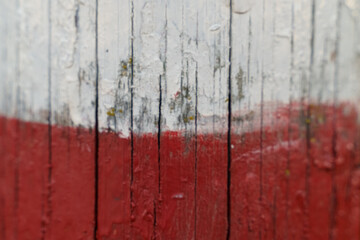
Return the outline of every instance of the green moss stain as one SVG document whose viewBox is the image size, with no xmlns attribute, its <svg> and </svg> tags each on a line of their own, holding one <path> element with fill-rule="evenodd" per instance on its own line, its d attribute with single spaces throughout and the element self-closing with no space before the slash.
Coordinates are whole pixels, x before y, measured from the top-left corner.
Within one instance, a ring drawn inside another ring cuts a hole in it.
<svg viewBox="0 0 360 240">
<path fill-rule="evenodd" d="M 235 77 L 237 85 L 237 99 L 240 100 L 244 98 L 243 89 L 243 85 L 245 78 L 244 80 L 245 76 L 244 78 L 244 73 L 241 67 L 239 67 L 239 70 Z"/>
<path fill-rule="evenodd" d="M 107 115 L 113 117 L 115 116 L 115 110 L 116 112 L 115 108 L 111 108 L 108 112 L 107 110 Z"/>
</svg>

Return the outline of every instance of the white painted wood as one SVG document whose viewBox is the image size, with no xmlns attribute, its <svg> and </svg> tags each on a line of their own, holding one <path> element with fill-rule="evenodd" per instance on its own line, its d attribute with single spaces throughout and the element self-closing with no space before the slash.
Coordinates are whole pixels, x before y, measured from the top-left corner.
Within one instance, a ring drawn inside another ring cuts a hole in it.
<svg viewBox="0 0 360 240">
<path fill-rule="evenodd" d="M 303 102 L 308 100 L 309 79 L 310 65 L 310 57 L 311 51 L 310 47 L 311 33 L 310 31 L 311 27 L 311 2 L 306 0 L 300 1 L 293 1 L 294 20 L 292 32 L 293 36 L 293 53 L 292 59 L 293 65 L 291 71 L 292 71 L 291 75 L 290 96 L 291 102 L 295 103 L 298 102 Z"/>
<path fill-rule="evenodd" d="M 229 39 L 230 21 L 229 8 L 222 1 L 213 0 L 200 2 L 196 6 L 198 15 L 197 28 L 198 36 L 196 50 L 196 56 L 195 60 L 198 66 L 197 73 L 198 84 L 197 85 L 197 109 L 198 113 L 197 120 L 197 130 L 199 134 L 204 133 L 219 133 L 226 134 L 228 126 L 228 92 L 229 87 L 228 83 L 229 75 L 228 71 L 229 67 Z"/>
<path fill-rule="evenodd" d="M 267 30 L 264 34 L 264 43 L 272 42 L 269 46 L 268 53 L 264 51 L 264 60 L 267 56 L 271 55 L 271 59 L 268 57 L 268 61 L 264 61 L 264 67 L 265 77 L 263 90 L 264 96 L 263 103 L 273 102 L 275 108 L 281 107 L 283 103 L 288 105 L 290 97 L 290 89 L 291 59 L 292 55 L 291 48 L 292 20 L 292 1 L 284 0 L 276 0 L 269 4 L 265 7 L 266 15 L 265 19 L 269 19 L 269 22 L 272 22 L 273 26 L 272 27 L 268 24 Z M 264 21 L 266 26 L 268 21 Z"/>
<path fill-rule="evenodd" d="M 153 133 L 157 134 L 158 130 L 160 95 L 160 80 L 164 83 L 164 50 L 163 46 L 165 42 L 164 37 L 166 24 L 165 13 L 166 6 L 165 1 L 159 0 L 154 1 L 134 0 L 133 3 L 134 11 L 133 26 L 134 30 L 133 39 L 133 62 L 134 66 L 133 87 L 133 127 L 135 133 Z"/>
<path fill-rule="evenodd" d="M 338 72 L 335 76 L 336 100 L 336 104 L 346 101 L 355 103 L 355 106 L 359 109 L 359 105 L 360 73 L 360 2 L 353 0 L 347 0 L 342 3 L 341 8 L 338 14 L 340 14 L 336 28 L 337 36 L 339 42 L 338 45 L 338 51 L 336 61 Z"/>
<path fill-rule="evenodd" d="M 319 0 L 314 3 L 315 6 L 313 24 L 314 43 L 312 51 L 314 56 L 310 56 L 310 84 L 309 89 L 310 101 L 320 102 L 327 102 L 332 105 L 334 98 L 334 88 L 335 64 L 337 41 L 336 33 L 337 34 L 338 8 L 338 0 Z"/>
<path fill-rule="evenodd" d="M 232 115 L 231 132 L 241 132 L 243 127 L 242 116 L 248 116 L 253 117 L 253 111 L 249 107 L 249 95 L 250 83 L 248 79 L 250 78 L 251 46 L 252 36 L 250 23 L 251 15 L 251 11 L 247 11 L 247 13 L 239 14 L 232 13 L 232 47 L 231 49 L 232 53 L 231 64 L 232 68 L 231 77 L 231 101 Z M 236 1 L 235 6 L 242 2 Z"/>
<path fill-rule="evenodd" d="M 164 117 L 162 127 L 162 131 L 171 130 L 169 131 L 185 130 L 189 133 L 195 133 L 195 115 L 196 71 L 196 36 L 197 17 L 196 6 L 197 2 L 185 0 L 177 2 L 167 1 L 167 33 L 166 42 L 167 46 L 166 59 L 166 68 L 164 89 L 162 114 Z"/>
<path fill-rule="evenodd" d="M 243 14 L 233 13 L 233 22 L 232 31 L 233 35 L 232 60 L 232 90 L 232 132 L 239 133 L 260 129 L 260 116 L 261 118 L 260 105 L 262 100 L 263 62 L 264 47 L 263 38 L 264 34 L 263 29 L 263 16 L 264 10 L 262 1 L 254 1 L 251 6 L 250 10 Z"/>
<path fill-rule="evenodd" d="M 227 125 L 227 79 L 228 71 L 230 2 L 226 0 L 221 1 L 187 0 L 182 1 L 150 0 L 119 1 L 105 0 L 98 3 L 99 110 L 99 130 L 110 129 L 129 137 L 131 125 L 131 89 L 133 89 L 133 109 L 134 131 L 156 132 L 159 113 L 159 78 L 162 77 L 162 130 L 186 130 L 195 131 L 195 94 L 197 89 L 198 131 L 203 132 L 225 129 Z M 252 125 L 232 124 L 235 131 L 246 131 L 259 126 L 261 102 L 266 103 L 265 112 L 274 110 L 276 106 L 304 100 L 316 103 L 349 102 L 358 105 L 360 83 L 359 82 L 360 29 L 359 25 L 360 7 L 357 0 L 315 0 L 314 37 L 313 56 L 311 50 L 312 18 L 312 2 L 303 0 L 296 1 L 278 0 L 261 1 L 233 0 L 232 19 L 232 39 L 231 78 L 232 110 L 233 118 L 246 117 L 253 120 Z M 57 124 L 95 126 L 95 80 L 96 76 L 95 41 L 95 1 L 72 0 L 60 1 L 9 1 L 1 0 L 1 64 L 0 68 L 1 108 L 2 115 L 40 122 L 47 122 L 47 112 L 51 106 L 52 122 Z M 190 95 L 181 100 L 181 82 L 189 87 Z M 51 30 L 51 55 L 48 59 L 49 30 Z M 132 37 L 132 3 L 134 8 L 134 32 Z M 134 76 L 132 85 L 131 65 L 134 60 Z M 49 104 L 48 88 L 51 84 L 51 104 Z M 49 2 L 51 6 L 50 23 L 47 9 Z M 292 25 L 292 11 L 294 15 L 294 24 Z M 290 43 L 293 35 L 293 49 Z M 131 48 L 135 56 L 132 60 Z M 270 102 L 277 103 L 268 107 Z M 49 80 L 49 63 L 51 75 Z"/>
<path fill-rule="evenodd" d="M 17 93 L 19 113 L 18 117 L 24 120 L 47 123 L 49 118 L 49 104 L 50 100 L 49 95 L 49 28 L 48 0 L 37 0 L 33 1 L 19 0 L 19 30 L 20 30 L 18 50 L 19 54 L 18 92 Z"/>
<path fill-rule="evenodd" d="M 51 102 L 52 122 L 56 124 L 89 127 L 95 127 L 95 95 L 96 97 L 95 84 L 96 63 L 95 54 L 95 41 L 96 37 L 95 32 L 95 1 L 61 0 L 57 1 L 51 1 Z"/>
<path fill-rule="evenodd" d="M 124 136 L 130 136 L 131 108 L 131 66 L 132 62 L 131 53 L 131 1 L 104 0 L 98 2 L 98 42 L 99 46 L 98 50 L 99 66 L 99 107 L 98 112 L 99 126 L 99 130 L 104 131 L 108 129 L 120 133 Z"/>
<path fill-rule="evenodd" d="M 2 53 L 1 62 L 1 81 L 2 85 L 1 94 L 1 113 L 6 116 L 10 117 L 14 117 L 18 114 L 17 97 L 17 92 L 19 81 L 19 54 L 18 50 L 19 44 L 20 39 L 19 38 L 20 33 L 19 24 L 20 14 L 18 9 L 19 3 L 16 1 L 1 1 L 1 24 L 2 28 L 1 37 L 1 49 Z"/>
</svg>

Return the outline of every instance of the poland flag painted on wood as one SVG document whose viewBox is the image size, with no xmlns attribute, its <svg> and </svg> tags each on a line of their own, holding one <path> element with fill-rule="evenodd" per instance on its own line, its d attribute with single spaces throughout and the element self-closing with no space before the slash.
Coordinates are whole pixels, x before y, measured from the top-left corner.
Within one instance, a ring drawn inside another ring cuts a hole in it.
<svg viewBox="0 0 360 240">
<path fill-rule="evenodd" d="M 0 239 L 100 239 L 104 240 L 129 239 L 360 239 L 360 3 L 354 0 L 178 0 L 20 0 L 12 1 L 0 0 Z"/>
</svg>

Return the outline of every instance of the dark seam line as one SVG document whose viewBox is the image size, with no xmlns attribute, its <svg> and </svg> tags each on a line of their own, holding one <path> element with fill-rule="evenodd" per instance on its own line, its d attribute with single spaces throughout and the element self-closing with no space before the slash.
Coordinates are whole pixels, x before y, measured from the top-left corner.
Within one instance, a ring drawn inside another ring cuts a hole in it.
<svg viewBox="0 0 360 240">
<path fill-rule="evenodd" d="M 195 208 L 194 227 L 194 239 L 196 240 L 197 224 L 197 175 L 198 157 L 197 153 L 198 149 L 197 127 L 198 121 L 198 63 L 196 63 L 195 82 L 195 179 L 194 194 Z"/>
<path fill-rule="evenodd" d="M 157 198 L 154 202 L 154 231 L 153 236 L 155 240 L 157 237 L 157 211 L 160 204 L 156 204 L 159 199 L 161 194 L 161 136 L 162 108 L 163 87 L 162 84 L 162 75 L 160 75 L 159 78 L 159 109 L 158 130 L 158 175 L 158 193 Z M 167 4 L 165 7 L 165 29 L 165 50 L 163 62 L 163 73 L 162 73 L 165 79 L 165 90 L 166 88 L 166 74 L 167 52 Z"/>
<path fill-rule="evenodd" d="M 161 148 L 161 122 L 162 114 L 161 116 L 162 102 L 162 85 L 161 80 L 162 82 L 162 77 L 163 76 L 159 75 L 159 104 L 158 127 L 158 134 L 157 138 L 158 144 L 158 196 L 159 198 L 161 187 L 161 158 L 160 154 Z M 157 219 L 156 210 L 157 212 L 156 198 L 154 201 L 154 218 L 153 235 L 154 239 L 156 239 L 156 235 Z"/>
<path fill-rule="evenodd" d="M 18 216 L 19 210 L 19 172 L 20 164 L 19 147 L 20 141 L 19 137 L 20 131 L 20 123 L 18 120 L 16 123 L 16 128 L 15 133 L 16 131 L 15 150 L 16 148 L 15 157 L 15 166 L 14 172 L 15 178 L 14 182 L 15 186 L 14 193 L 14 218 L 15 222 L 14 229 L 14 236 L 16 240 L 18 237 L 18 230 L 19 220 Z M 20 45 L 19 41 L 20 37 L 20 21 L 17 16 L 15 25 L 16 31 L 16 38 L 17 36 L 15 52 L 16 50 L 15 63 L 15 68 L 16 76 L 15 74 L 16 88 L 16 117 L 19 118 L 21 114 L 20 88 L 19 84 L 20 78 Z M 16 10 L 20 10 L 19 0 L 16 0 Z"/>
<path fill-rule="evenodd" d="M 260 161 L 259 179 L 259 196 L 260 210 L 261 208 L 261 207 L 263 199 L 263 164 L 263 134 L 264 136 L 263 127 L 263 116 L 264 118 L 263 111 L 263 107 L 264 103 L 263 96 L 264 80 L 264 76 L 262 73 L 261 82 L 262 80 L 261 87 L 261 96 L 260 115 Z M 262 238 L 262 230 L 260 226 L 259 233 L 259 239 L 261 240 Z M 260 215 L 262 214 L 260 211 Z"/>
<path fill-rule="evenodd" d="M 184 4 L 182 4 L 182 10 L 181 29 L 181 33 L 180 37 L 181 43 L 181 50 L 180 48 L 181 54 L 181 70 L 180 83 L 180 87 L 181 107 L 183 107 L 184 103 L 184 96 L 188 94 L 188 91 L 184 89 L 183 84 L 185 72 L 184 74 Z M 187 125 L 182 118 L 182 121 L 185 125 L 185 132 L 187 132 Z M 184 95 L 183 90 L 185 90 L 185 94 Z"/>
<path fill-rule="evenodd" d="M 288 143 L 287 160 L 287 164 L 286 162 L 287 167 L 286 172 L 289 173 L 290 169 L 291 147 L 292 127 L 291 129 L 292 109 L 292 102 L 293 100 L 292 95 L 293 81 L 294 59 L 294 23 L 295 19 L 294 6 L 294 0 L 292 0 L 291 11 L 291 38 L 290 42 L 291 46 L 290 48 L 291 52 L 290 73 L 290 80 L 289 89 L 290 95 L 289 95 L 288 122 Z M 289 218 L 289 212 L 288 214 L 289 207 L 290 175 L 291 174 L 287 174 L 286 179 L 286 203 L 285 212 L 286 222 L 285 235 L 285 239 L 288 239 L 288 230 L 289 224 L 288 226 Z"/>
<path fill-rule="evenodd" d="M 16 121 L 16 138 L 15 142 L 16 148 L 15 156 L 14 176 L 15 174 L 14 185 L 14 218 L 15 222 L 14 229 L 14 235 L 15 239 L 18 239 L 18 224 L 19 220 L 18 216 L 19 204 L 19 180 L 20 159 L 19 152 L 20 148 L 19 147 L 20 141 L 19 137 L 20 131 L 20 121 Z M 15 80 L 17 84 L 16 87 L 16 118 L 19 120 L 21 113 L 20 88 L 19 82 L 20 80 L 20 40 L 21 36 L 20 29 L 20 20 L 17 16 L 15 24 L 16 34 L 17 38 L 15 52 L 16 50 L 15 63 L 15 73 L 16 71 Z M 20 10 L 20 5 L 18 0 L 14 3 L 16 4 L 16 11 Z"/>
<path fill-rule="evenodd" d="M 228 85 L 228 123 L 227 144 L 227 155 L 228 153 L 227 160 L 227 232 L 226 239 L 228 240 L 230 239 L 231 229 L 231 174 L 231 123 L 232 109 L 231 102 L 232 104 L 231 95 L 231 84 L 232 62 L 232 7 L 233 5 L 232 0 L 230 0 L 229 15 L 230 13 L 229 26 L 229 52 Z"/>
<path fill-rule="evenodd" d="M 51 80 L 52 66 L 51 55 L 52 43 L 51 45 L 52 39 L 51 35 L 52 33 L 51 8 L 51 0 L 48 0 L 48 25 L 49 23 L 48 30 L 48 95 L 49 99 L 48 106 L 49 110 L 48 111 L 48 152 L 48 168 L 47 191 L 47 209 L 44 209 L 45 213 L 43 213 L 41 225 L 42 229 L 41 239 L 44 240 L 47 231 L 47 227 L 51 220 L 51 215 L 52 211 L 51 208 L 52 204 L 51 200 L 52 190 L 52 109 L 51 96 L 52 78 Z"/>
<path fill-rule="evenodd" d="M 311 147 L 310 141 L 311 135 L 311 128 L 310 124 L 311 114 L 310 103 L 311 99 L 311 81 L 313 77 L 314 54 L 315 35 L 316 21 L 316 0 L 312 0 L 311 17 L 311 28 L 310 51 L 310 64 L 309 66 L 310 78 L 308 81 L 307 97 L 306 116 L 306 156 L 307 160 L 306 165 L 305 188 L 306 196 L 305 203 L 305 207 L 306 219 L 304 227 L 308 230 L 309 220 L 309 211 L 310 195 L 309 197 L 310 191 L 310 183 L 309 181 L 311 173 L 311 162 L 312 158 L 310 153 Z M 306 238 L 307 232 L 305 232 L 304 238 Z"/>
<path fill-rule="evenodd" d="M 98 47 L 98 0 L 96 0 L 95 21 L 95 57 L 96 65 L 95 88 L 95 164 L 95 186 L 94 213 L 94 239 L 97 239 L 98 225 L 98 211 L 99 189 L 99 122 L 98 118 L 99 104 L 99 70 Z"/>
<path fill-rule="evenodd" d="M 264 106 L 264 79 L 265 81 L 264 72 L 264 65 L 263 60 L 262 58 L 261 69 L 261 94 L 260 115 L 260 157 L 259 184 L 259 197 L 260 209 L 262 208 L 263 200 L 263 137 L 264 133 L 263 128 L 263 120 L 264 116 L 263 112 Z M 264 0 L 263 1 L 263 12 L 262 31 L 264 36 L 264 28 L 265 26 L 264 21 L 265 7 Z M 262 227 L 260 222 L 259 235 L 259 239 L 261 240 L 262 238 Z M 261 219 L 261 210 L 259 214 L 259 219 Z"/>
<path fill-rule="evenodd" d="M 252 24 L 251 13 L 250 11 L 249 16 L 248 29 L 249 27 L 248 32 L 248 51 L 247 68 L 247 80 L 248 86 L 250 83 L 250 71 L 251 67 L 250 69 L 251 55 L 251 47 L 252 33 L 251 28 Z"/>
<path fill-rule="evenodd" d="M 130 107 L 131 111 L 129 112 L 131 113 L 130 120 L 130 125 L 131 147 L 131 159 L 130 188 L 130 206 L 131 220 L 130 224 L 131 232 L 131 237 L 132 235 L 132 230 L 133 226 L 132 222 L 134 209 L 133 208 L 133 179 L 134 179 L 133 175 L 134 171 L 133 172 L 134 152 L 134 141 L 133 120 L 134 120 L 133 113 L 133 108 L 134 94 L 133 90 L 134 72 L 134 4 L 133 0 L 131 2 L 131 42 L 130 40 L 131 47 L 130 45 L 131 51 L 131 69 L 130 88 L 131 102 Z"/>
<path fill-rule="evenodd" d="M 194 174 L 195 178 L 194 195 L 195 206 L 194 227 L 194 239 L 196 240 L 197 238 L 197 178 L 198 154 L 197 156 L 198 148 L 197 128 L 198 118 L 198 62 L 196 62 L 195 81 L 195 172 Z M 198 49 L 199 30 L 198 13 L 197 11 L 196 30 L 196 41 L 195 39 L 196 46 L 197 51 Z"/>
<path fill-rule="evenodd" d="M 18 219 L 19 197 L 19 170 L 20 166 L 19 147 L 20 141 L 19 137 L 20 129 L 20 123 L 21 122 L 17 121 L 16 126 L 16 138 L 15 142 L 16 146 L 15 159 L 14 173 L 15 177 L 14 181 L 14 218 L 15 222 L 14 229 L 14 234 L 16 240 L 18 237 L 18 225 L 19 217 Z M 16 87 L 16 117 L 19 118 L 21 114 L 20 88 L 19 84 L 20 78 L 20 44 L 19 42 L 21 37 L 20 28 L 20 20 L 16 14 L 16 19 L 15 25 L 17 41 L 16 39 L 16 45 L 15 52 L 16 50 L 15 63 L 15 73 L 16 71 L 15 80 L 17 84 Z M 16 3 L 16 11 L 20 10 L 19 0 L 16 0 L 15 5 Z"/>
<path fill-rule="evenodd" d="M 161 174 L 160 176 L 161 170 L 161 164 L 160 166 L 161 160 L 160 152 L 161 148 L 161 123 L 162 113 L 161 115 L 162 109 L 162 82 L 161 84 L 162 78 L 160 74 L 159 79 L 159 111 L 158 128 L 158 165 L 158 169 L 159 173 L 158 180 L 158 193 L 160 193 L 161 185 Z"/>
<path fill-rule="evenodd" d="M 156 239 L 156 223 L 157 225 L 156 221 L 157 217 L 156 212 L 157 207 L 156 204 L 156 199 L 154 199 L 153 202 L 153 213 L 154 217 L 153 228 L 153 235 L 151 239 Z"/>
<path fill-rule="evenodd" d="M 248 51 L 247 72 L 247 83 L 250 84 L 250 74 L 251 66 L 250 68 L 251 56 L 251 50 L 252 44 L 251 46 L 252 34 L 252 28 L 251 30 L 252 24 L 252 20 L 251 11 L 249 14 L 248 31 Z M 247 223 L 248 235 L 251 231 L 249 214 L 249 210 L 247 210 L 247 220 L 246 218 Z M 248 166 L 249 165 L 245 166 L 248 167 Z"/>
<path fill-rule="evenodd" d="M 342 3 L 342 0 L 338 1 L 337 9 L 336 32 L 335 54 L 336 58 L 335 60 L 334 83 L 333 108 L 333 112 L 334 116 L 332 124 L 333 129 L 332 144 L 332 153 L 333 157 L 332 168 L 332 174 L 331 179 L 332 183 L 331 202 L 330 216 L 329 237 L 330 240 L 334 239 L 334 233 L 336 226 L 336 219 L 337 203 L 336 199 L 337 191 L 335 180 L 336 170 L 336 166 L 335 162 L 337 158 L 338 154 L 336 149 L 337 135 L 336 127 L 337 123 L 337 113 L 336 109 L 337 103 L 337 91 L 338 87 L 339 67 L 339 46 L 341 38 L 340 32 Z"/>
</svg>

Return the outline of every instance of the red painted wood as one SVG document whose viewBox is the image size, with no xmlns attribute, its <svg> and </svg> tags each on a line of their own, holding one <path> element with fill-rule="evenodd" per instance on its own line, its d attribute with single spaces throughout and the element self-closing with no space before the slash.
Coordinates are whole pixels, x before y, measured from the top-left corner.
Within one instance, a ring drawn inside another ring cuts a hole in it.
<svg viewBox="0 0 360 240">
<path fill-rule="evenodd" d="M 18 223 L 18 239 L 41 239 L 45 231 L 48 220 L 46 215 L 49 209 L 47 204 L 48 174 L 49 140 L 49 136 L 48 129 L 41 124 L 25 122 L 19 122 L 19 146 L 19 184 Z"/>
<path fill-rule="evenodd" d="M 287 175 L 288 179 L 287 206 L 287 222 L 286 226 L 288 239 L 304 239 L 305 227 L 307 220 L 308 209 L 306 199 L 306 176 L 308 159 L 307 155 L 306 134 L 306 106 L 292 103 L 289 110 L 290 114 L 289 125 L 289 148 L 290 150 L 288 154 L 289 161 Z"/>
<path fill-rule="evenodd" d="M 211 239 L 215 240 L 220 239 L 226 239 L 228 221 L 227 218 L 227 162 L 228 158 L 227 149 L 227 136 L 223 134 L 209 134 L 207 135 L 198 135 L 197 140 L 197 148 L 196 157 L 197 161 L 196 196 L 196 239 Z"/>
<path fill-rule="evenodd" d="M 269 118 L 268 114 L 264 113 L 264 123 L 267 120 L 273 124 L 269 125 L 265 124 L 262 131 L 262 147 L 261 151 L 262 157 L 262 173 L 261 192 L 262 190 L 261 202 L 262 208 L 260 217 L 261 221 L 261 235 L 262 239 L 286 239 L 288 234 L 287 223 L 287 181 L 289 173 L 288 167 L 289 151 L 289 112 L 287 108 L 282 108 L 273 114 L 274 118 Z M 278 131 L 274 131 L 274 125 L 276 130 Z"/>
<path fill-rule="evenodd" d="M 1 158 L 1 176 L 2 180 L 1 191 L 2 214 L 4 217 L 1 221 L 2 231 L 1 235 L 6 239 L 12 240 L 17 238 L 18 230 L 18 226 L 17 222 L 18 218 L 18 199 L 17 201 L 18 195 L 16 188 L 16 169 L 17 169 L 16 165 L 18 153 L 17 151 L 18 143 L 18 121 L 11 119 L 1 118 L 1 124 L 3 127 L 3 134 L 5 134 L 1 136 L 4 150 L 4 153 Z"/>
<path fill-rule="evenodd" d="M 273 218 L 275 222 L 274 225 L 274 233 L 275 239 L 288 239 L 289 234 L 288 223 L 288 181 L 290 173 L 289 170 L 289 154 L 291 147 L 290 143 L 289 126 L 290 112 L 288 108 L 281 108 L 276 114 L 276 118 L 275 123 L 281 130 L 276 133 L 276 138 L 278 143 L 276 147 L 274 147 L 276 160 L 276 172 L 275 177 L 276 181 L 274 201 L 275 203 L 274 215 Z"/>
<path fill-rule="evenodd" d="M 232 134 L 231 205 L 231 239 L 252 239 L 260 236 L 267 239 L 275 235 L 283 239 L 328 239 L 330 233 L 336 239 L 360 239 L 360 165 L 359 131 L 356 112 L 350 104 L 343 104 L 335 109 L 331 106 L 310 106 L 310 122 L 306 117 L 307 106 L 294 104 L 290 110 L 286 107 L 275 112 L 274 124 L 269 126 L 265 124 L 261 135 L 259 130 L 249 131 L 241 135 Z M 99 133 L 99 146 L 98 239 L 194 239 L 196 222 L 196 239 L 225 239 L 227 227 L 226 211 L 227 207 L 227 143 L 224 136 L 205 135 L 187 136 L 182 132 L 162 132 L 159 167 L 158 158 L 157 135 L 134 135 L 133 181 L 131 190 L 131 139 L 122 137 L 114 133 Z M 94 162 L 95 140 L 94 131 L 79 128 L 52 127 L 52 164 L 51 205 L 47 206 L 48 128 L 46 124 L 29 123 L 12 119 L 0 118 L 0 239 L 36 239 L 45 231 L 45 239 L 92 239 L 94 226 L 95 183 Z M 311 137 L 307 155 L 306 136 L 307 123 L 310 128 Z M 306 167 L 310 160 L 309 190 L 306 190 Z M 336 125 L 336 138 L 331 137 L 333 133 Z M 160 195 L 158 177 L 160 166 Z M 333 196 L 336 204 L 331 206 Z M 331 224 L 332 215 L 335 221 Z M 333 145 L 336 151 L 331 151 Z"/>
<path fill-rule="evenodd" d="M 230 239 L 242 239 L 246 238 L 251 239 L 258 239 L 260 235 L 260 215 L 261 211 L 260 198 L 260 141 L 261 139 L 259 130 L 252 132 L 248 132 L 241 135 L 237 135 L 233 134 L 231 140 L 232 149 L 231 150 L 232 163 L 231 174 L 231 184 L 230 188 L 231 194 L 231 210 Z"/>
<path fill-rule="evenodd" d="M 341 117 L 336 119 L 336 151 L 334 184 L 335 192 L 335 210 L 334 215 L 336 221 L 333 231 L 334 239 L 358 239 L 360 235 L 360 171 L 359 152 L 358 148 L 359 140 L 359 129 L 354 119 L 357 119 L 357 113 L 350 107 L 346 105 L 342 105 L 337 110 L 336 115 Z"/>
<path fill-rule="evenodd" d="M 6 156 L 5 142 L 6 124 L 5 126 L 6 120 L 5 118 L 0 116 L 0 235 L 1 239 L 5 239 L 5 205 L 4 207 L 5 202 L 4 187 L 6 182 L 4 177 L 5 171 L 5 154 Z"/>
<path fill-rule="evenodd" d="M 61 127 L 56 126 L 52 128 L 52 145 L 51 150 L 52 160 L 51 206 L 50 221 L 47 227 L 47 232 L 46 239 L 91 239 L 93 235 L 94 224 L 95 186 L 95 166 L 94 162 L 95 140 L 95 131 L 81 128 Z"/>
<path fill-rule="evenodd" d="M 98 238 L 104 240 L 113 240 L 121 238 L 126 239 L 130 239 L 130 195 L 131 161 L 131 142 L 129 138 L 120 138 L 117 134 L 110 132 L 105 132 L 100 134 L 99 135 L 99 157 L 98 162 L 99 166 L 98 189 Z"/>
<path fill-rule="evenodd" d="M 261 204 L 260 221 L 260 231 L 262 239 L 274 239 L 275 235 L 276 213 L 277 208 L 276 201 L 278 196 L 276 176 L 278 171 L 279 171 L 278 166 L 283 159 L 283 157 L 281 154 L 277 154 L 277 149 L 282 142 L 278 143 L 282 137 L 278 141 L 277 134 L 271 134 L 271 127 L 267 126 L 264 127 L 262 136 L 261 140 L 262 142 L 260 152 L 261 150 L 261 160 L 262 164 L 261 173 L 261 193 L 260 200 Z M 279 134 L 283 133 L 281 131 Z"/>
<path fill-rule="evenodd" d="M 145 134 L 141 136 L 134 135 L 133 152 L 133 173 L 132 196 L 132 217 L 131 215 L 132 223 L 132 239 L 151 239 L 155 233 L 155 223 L 157 200 L 159 190 L 158 179 L 159 179 L 158 152 L 158 139 L 157 135 L 151 134 Z"/>
<path fill-rule="evenodd" d="M 195 185 L 195 139 L 193 135 L 187 136 L 180 132 L 166 132 L 161 134 L 160 163 L 161 168 L 160 173 L 160 189 L 159 204 L 157 216 L 157 225 L 158 223 L 157 231 L 158 239 L 193 239 L 194 236 L 195 212 L 194 189 Z"/>
<path fill-rule="evenodd" d="M 332 197 L 332 173 L 334 157 L 333 148 L 334 127 L 333 126 L 334 109 L 329 106 L 320 106 L 310 105 L 310 117 L 305 120 L 310 126 L 310 135 L 308 140 L 310 145 L 309 152 L 310 167 L 309 184 L 308 201 L 309 221 L 306 232 L 311 239 L 327 239 L 330 235 L 330 228 L 332 216 L 331 210 L 333 206 Z"/>
</svg>

